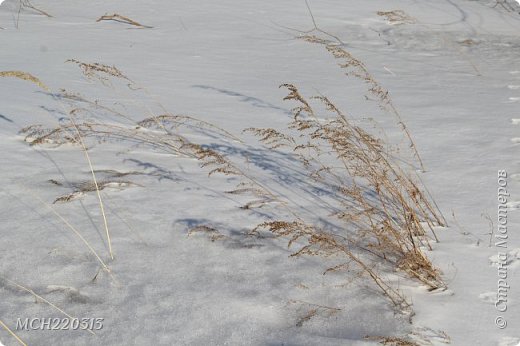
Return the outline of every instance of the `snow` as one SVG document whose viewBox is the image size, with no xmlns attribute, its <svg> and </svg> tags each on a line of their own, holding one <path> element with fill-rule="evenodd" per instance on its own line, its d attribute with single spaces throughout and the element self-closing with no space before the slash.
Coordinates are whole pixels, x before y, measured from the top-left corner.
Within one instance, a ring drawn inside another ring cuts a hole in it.
<svg viewBox="0 0 520 346">
<path fill-rule="evenodd" d="M 319 27 L 339 37 L 354 56 L 361 59 L 391 94 L 417 144 L 427 170 L 419 174 L 451 225 L 437 230 L 440 241 L 427 254 L 442 271 L 448 290 L 431 292 L 397 274 L 399 286 L 413 303 L 413 319 L 397 314 L 369 281 L 355 280 L 347 273 L 322 274 L 330 262 L 317 257 L 292 258 L 284 240 L 246 238 L 242 234 L 264 220 L 263 215 L 238 209 L 244 199 L 224 194 L 235 182 L 218 175 L 210 177 L 195 161 L 114 142 L 94 144 L 89 152 L 100 180 L 115 180 L 102 191 L 116 259 L 110 262 L 96 193 L 86 192 L 65 203 L 51 203 L 92 178 L 80 147 L 30 147 L 18 132 L 33 123 L 51 127 L 67 116 L 62 104 L 30 83 L 9 78 L 0 78 L 0 156 L 2 185 L 0 189 L 0 276 L 29 288 L 75 317 L 104 318 L 104 328 L 92 335 L 84 331 L 15 331 L 27 344 L 182 345 L 377 345 L 364 336 L 400 336 L 412 334 L 422 343 L 462 345 L 520 345 L 520 243 L 519 230 L 520 176 L 519 153 L 520 15 L 487 1 L 377 0 L 354 2 L 324 0 L 309 2 Z M 305 95 L 325 94 L 350 113 L 363 117 L 373 116 L 391 139 L 397 138 L 393 119 L 381 115 L 373 104 L 364 100 L 324 49 L 293 37 L 313 27 L 304 1 L 296 0 L 146 1 L 32 1 L 33 5 L 52 14 L 51 19 L 29 9 L 22 11 L 16 28 L 17 0 L 0 1 L 0 71 L 19 70 L 33 74 L 55 91 L 63 88 L 99 100 L 141 121 L 151 111 L 187 114 L 218 125 L 247 142 L 241 148 L 233 141 L 198 133 L 190 136 L 214 145 L 235 158 L 249 157 L 243 168 L 267 167 L 263 180 L 296 202 L 314 222 L 331 218 L 320 205 L 326 198 L 302 192 L 305 182 L 287 161 L 260 147 L 255 139 L 241 133 L 246 127 L 283 127 L 289 118 L 291 104 L 283 101 L 282 83 L 295 83 Z M 497 170 L 508 171 L 508 310 L 500 314 L 496 308 L 498 249 L 490 245 L 488 214 L 497 227 Z M 0 278 L 0 319 L 14 330 L 17 318 L 64 317 L 53 308 Z M 63 62 L 70 58 L 116 66 L 145 90 L 104 87 L 86 80 L 75 65 Z M 37 198 L 41 198 L 75 226 L 109 265 L 117 283 L 99 270 L 99 264 L 80 239 Z M 95 22 L 102 14 L 118 13 L 153 28 L 142 29 L 114 21 Z M 394 25 L 375 13 L 399 9 L 416 20 Z M 187 234 L 191 228 L 209 224 L 224 235 L 214 242 L 204 233 Z M 113 122 L 120 120 L 102 111 L 88 115 L 94 119 Z M 4 329 L 0 329 L 0 340 L 8 345 L 17 343 Z M 494 325 L 499 314 L 509 322 L 503 330 Z M 114 171 L 133 173 L 114 179 Z M 315 308 L 317 315 L 301 322 Z M 341 309 L 334 313 L 317 305 Z M 277 174 L 269 180 L 268 169 Z"/>
</svg>

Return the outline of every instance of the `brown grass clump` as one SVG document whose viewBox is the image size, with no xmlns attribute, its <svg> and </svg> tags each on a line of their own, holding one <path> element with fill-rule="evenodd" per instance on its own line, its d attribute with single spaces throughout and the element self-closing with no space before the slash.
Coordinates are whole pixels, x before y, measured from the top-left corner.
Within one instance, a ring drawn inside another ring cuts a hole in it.
<svg viewBox="0 0 520 346">
<path fill-rule="evenodd" d="M 396 269 L 404 272 L 433 289 L 444 286 L 439 272 L 423 253 L 423 248 L 431 249 L 427 236 L 428 229 L 435 238 L 433 231 L 435 226 L 444 224 L 439 212 L 413 179 L 396 163 L 393 157 L 387 150 L 384 143 L 353 122 L 347 115 L 343 113 L 326 97 L 320 96 L 312 98 L 323 105 L 327 116 L 317 114 L 310 102 L 303 97 L 294 85 L 284 84 L 290 93 L 284 98 L 298 103 L 293 109 L 293 120 L 287 125 L 296 135 L 292 135 L 272 129 L 250 129 L 271 151 L 283 148 L 296 156 L 312 180 L 332 187 L 337 198 L 339 210 L 331 213 L 344 223 L 345 234 L 334 234 L 302 221 L 305 217 L 298 215 L 295 221 L 271 221 L 260 224 L 253 230 L 253 234 L 265 229 L 279 237 L 289 238 L 288 247 L 298 243 L 301 248 L 290 256 L 308 255 L 329 257 L 340 256 L 346 259 L 345 264 L 328 269 L 335 270 L 354 265 L 370 276 L 377 285 L 394 304 L 401 307 L 407 305 L 400 293 L 389 285 L 371 265 L 366 255 L 375 256 Z"/>
<path fill-rule="evenodd" d="M 410 305 L 402 294 L 384 276 L 389 271 L 400 271 L 434 289 L 445 286 L 439 273 L 423 252 L 431 248 L 429 237 L 436 238 L 433 227 L 445 225 L 445 220 L 428 193 L 410 173 L 400 166 L 399 159 L 389 145 L 362 126 L 323 95 L 305 98 L 293 84 L 283 84 L 289 94 L 283 99 L 297 103 L 292 110 L 293 116 L 285 129 L 263 128 L 249 128 L 244 131 L 258 137 L 268 150 L 291 158 L 295 171 L 306 176 L 308 180 L 328 193 L 332 202 L 317 206 L 329 212 L 339 225 L 338 229 L 331 231 L 317 225 L 299 207 L 298 203 L 278 193 L 253 172 L 243 169 L 216 149 L 189 140 L 191 133 L 210 132 L 213 137 L 224 138 L 236 144 L 242 144 L 241 140 L 224 129 L 192 117 L 167 114 L 154 115 L 132 125 L 112 124 L 87 120 L 62 124 L 52 130 L 33 125 L 22 131 L 31 145 L 50 143 L 56 145 L 68 143 L 81 144 L 82 139 L 94 138 L 98 141 L 124 141 L 137 145 L 142 145 L 176 156 L 180 155 L 197 159 L 210 176 L 218 173 L 235 178 L 239 182 L 228 193 L 234 195 L 246 195 L 251 199 L 240 207 L 247 210 L 267 208 L 272 217 L 254 228 L 249 234 L 259 236 L 265 231 L 279 238 L 287 238 L 289 247 L 297 247 L 290 257 L 315 256 L 334 258 L 336 263 L 325 270 L 324 274 L 346 270 L 355 271 L 369 277 L 390 301 L 401 310 L 410 312 Z M 378 99 L 381 107 L 394 113 L 418 160 L 423 165 L 407 129 L 386 92 L 370 74 L 364 63 L 339 46 L 313 36 L 305 36 L 306 40 L 323 45 L 340 63 L 347 74 L 368 83 L 368 91 Z M 113 77 L 134 83 L 116 68 L 100 64 L 87 64 L 71 60 L 82 68 L 83 74 L 104 84 Z M 123 114 L 74 94 L 62 93 L 62 98 L 118 115 L 127 120 L 132 120 Z M 203 232 L 218 238 L 218 234 L 208 226 L 188 232 Z M 75 117 L 90 110 L 77 106 L 71 112 Z"/>
<path fill-rule="evenodd" d="M 108 15 L 104 15 L 95 21 L 97 22 L 104 21 L 108 21 L 110 20 L 127 24 L 142 28 L 154 28 L 150 26 L 143 25 L 127 17 L 114 13 L 116 14 Z"/>
</svg>

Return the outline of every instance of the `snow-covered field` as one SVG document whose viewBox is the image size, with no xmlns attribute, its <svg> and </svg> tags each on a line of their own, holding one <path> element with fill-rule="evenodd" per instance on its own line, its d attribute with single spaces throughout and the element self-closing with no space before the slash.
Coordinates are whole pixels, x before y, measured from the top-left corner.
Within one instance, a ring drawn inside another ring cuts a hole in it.
<svg viewBox="0 0 520 346">
<path fill-rule="evenodd" d="M 376 345 L 393 337 L 423 345 L 520 345 L 520 7 L 514 1 L 474 0 L 310 0 L 311 14 L 304 0 L 268 0 L 30 1 L 19 11 L 19 0 L 0 1 L 0 71 L 23 71 L 37 77 L 48 89 L 10 74 L 0 79 L 0 222 L 0 345 L 307 345 Z M 386 88 L 414 140 L 426 170 L 403 165 L 421 179 L 449 224 L 435 229 L 440 242 L 432 242 L 433 250 L 422 249 L 441 272 L 447 287 L 431 291 L 403 273 L 385 272 L 386 277 L 412 304 L 413 314 L 399 312 L 368 278 L 348 270 L 322 275 L 336 260 L 319 256 L 288 257 L 299 247 L 287 248 L 287 240 L 248 236 L 248 232 L 262 222 L 291 216 L 281 207 L 241 209 L 248 196 L 225 193 L 239 182 L 232 176 L 213 174 L 192 157 L 178 156 L 134 142 L 107 138 L 86 143 L 104 207 L 114 256 L 111 260 L 105 225 L 87 159 L 80 145 L 28 145 L 20 131 L 31 124 L 51 128 L 70 121 L 70 110 L 77 119 L 132 128 L 142 119 L 166 113 L 188 115 L 214 125 L 179 129 L 190 141 L 203 144 L 234 160 L 246 174 L 256 174 L 258 181 L 291 203 L 306 222 L 337 229 L 328 205 L 334 202 L 326 192 L 315 187 L 290 155 L 263 147 L 245 128 L 286 128 L 294 103 L 283 101 L 288 91 L 278 85 L 291 82 L 306 96 L 325 95 L 367 129 L 377 122 L 387 141 L 407 147 L 395 119 L 381 111 L 370 97 L 364 97 L 363 83 L 346 76 L 323 46 L 297 38 L 308 33 L 330 40 L 362 61 L 373 77 Z M 20 320 L 56 318 L 103 319 L 100 330 L 24 330 L 16 327 Z M 71 60 L 115 66 L 129 79 L 89 80 Z M 500 202 L 507 206 L 507 239 L 497 238 L 500 221 L 497 213 Z M 59 98 L 61 88 L 96 103 Z M 143 25 L 111 20 L 95 20 L 116 13 Z M 400 14 L 397 19 L 380 11 Z M 503 169 L 508 177 L 497 179 Z M 314 30 L 312 14 L 320 30 Z"/>
</svg>

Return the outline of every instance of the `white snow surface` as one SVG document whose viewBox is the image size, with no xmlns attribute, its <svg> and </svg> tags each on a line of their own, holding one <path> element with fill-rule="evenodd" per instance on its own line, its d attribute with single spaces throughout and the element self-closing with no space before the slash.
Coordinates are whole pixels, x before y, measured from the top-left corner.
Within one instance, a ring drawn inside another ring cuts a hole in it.
<svg viewBox="0 0 520 346">
<path fill-rule="evenodd" d="M 451 226 L 437 230 L 440 241 L 427 254 L 442 271 L 449 290 L 430 293 L 417 283 L 400 277 L 400 287 L 413 303 L 413 319 L 398 315 L 367 279 L 350 282 L 349 273 L 322 274 L 328 264 L 318 257 L 288 258 L 292 252 L 283 240 L 247 238 L 242 234 L 264 220 L 263 215 L 239 209 L 242 199 L 224 194 L 234 183 L 224 176 L 210 176 L 192 159 L 175 157 L 120 143 L 93 144 L 89 152 L 100 179 L 111 179 L 110 171 L 135 172 L 103 190 L 115 259 L 110 261 L 96 195 L 91 191 L 69 203 L 53 204 L 53 208 L 70 221 L 108 262 L 117 284 L 100 270 L 95 258 L 78 238 L 36 196 L 50 204 L 59 196 L 72 191 L 68 186 L 92 179 L 82 151 L 75 146 L 30 147 L 18 132 L 28 125 L 56 126 L 67 115 L 60 102 L 30 83 L 10 78 L 0 78 L 0 118 L 1 172 L 0 203 L 0 319 L 14 331 L 18 318 L 64 317 L 57 311 L 4 279 L 23 285 L 77 318 L 104 318 L 104 328 L 92 335 L 84 331 L 15 331 L 28 345 L 377 345 L 364 337 L 413 335 L 423 345 L 518 345 L 520 341 L 520 237 L 519 233 L 520 171 L 519 121 L 520 115 L 520 16 L 488 1 L 375 0 L 357 1 L 309 1 L 319 27 L 341 38 L 347 50 L 362 61 L 388 90 L 412 133 L 427 169 L 420 175 Z M 313 26 L 304 0 L 253 0 L 31 1 L 52 15 L 51 19 L 25 8 L 17 19 L 18 1 L 6 0 L 0 8 L 0 71 L 19 70 L 33 74 L 55 91 L 64 88 L 99 100 L 131 115 L 136 122 L 152 111 L 192 115 L 221 127 L 246 141 L 245 153 L 234 143 L 200 133 L 200 139 L 216 146 L 229 155 L 250 157 L 243 167 L 258 166 L 275 172 L 281 193 L 297 201 L 312 221 L 321 222 L 327 218 L 315 205 L 319 199 L 298 192 L 306 182 L 288 166 L 277 166 L 277 158 L 241 132 L 250 126 L 282 128 L 290 118 L 291 104 L 281 100 L 286 94 L 278 85 L 293 82 L 307 95 L 319 93 L 329 96 L 343 109 L 360 117 L 372 116 L 375 107 L 361 98 L 324 48 L 294 38 Z M 507 170 L 510 195 L 508 214 L 508 310 L 500 314 L 496 309 L 498 248 L 489 245 L 490 222 L 481 214 L 488 214 L 497 227 L 497 170 Z M 64 62 L 70 58 L 116 66 L 147 91 L 105 87 L 85 79 L 75 65 Z M 404 10 L 417 22 L 391 26 L 377 11 Z M 227 237 L 213 242 L 202 234 L 187 237 L 190 227 L 210 224 Z M 102 14 L 121 14 L 153 28 L 140 29 L 113 21 L 95 22 Z M 374 119 L 395 139 L 394 120 L 374 112 Z M 341 309 L 334 315 L 321 311 L 298 327 L 298 322 L 319 305 Z M 17 340 L 0 328 L 0 341 L 13 346 Z M 509 322 L 503 330 L 494 323 L 499 314 Z M 94 119 L 117 122 L 101 113 L 89 115 Z"/>
</svg>

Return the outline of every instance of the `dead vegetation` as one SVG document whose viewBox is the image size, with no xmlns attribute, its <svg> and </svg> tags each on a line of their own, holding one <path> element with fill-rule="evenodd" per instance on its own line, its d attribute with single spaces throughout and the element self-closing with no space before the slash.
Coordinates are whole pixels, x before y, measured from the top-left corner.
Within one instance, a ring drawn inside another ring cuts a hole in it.
<svg viewBox="0 0 520 346">
<path fill-rule="evenodd" d="M 345 229 L 354 230 L 358 237 L 353 239 L 324 232 L 299 220 L 267 222 L 258 226 L 254 231 L 266 229 L 279 236 L 290 237 L 289 246 L 299 239 L 306 239 L 307 244 L 293 255 L 330 255 L 339 253 L 363 267 L 363 261 L 352 252 L 354 244 L 368 250 L 373 254 L 392 264 L 395 268 L 406 272 L 433 289 L 443 285 L 438 272 L 424 255 L 421 249 L 431 249 L 427 236 L 428 231 L 435 238 L 434 227 L 445 224 L 443 218 L 414 180 L 395 162 L 391 154 L 387 152 L 383 142 L 355 124 L 326 97 L 318 96 L 313 99 L 323 104 L 329 116 L 318 115 L 309 102 L 302 96 L 294 85 L 286 84 L 289 94 L 285 99 L 297 102 L 297 106 L 293 108 L 293 120 L 287 127 L 297 131 L 297 136 L 291 136 L 272 129 L 248 129 L 272 150 L 284 147 L 296 154 L 309 177 L 318 182 L 332 186 L 338 197 L 340 211 L 334 215 L 345 224 Z M 386 289 L 368 267 L 364 268 L 382 289 Z"/>
<path fill-rule="evenodd" d="M 127 17 L 115 13 L 110 15 L 106 14 L 97 19 L 96 22 L 105 21 L 114 21 L 122 23 L 127 24 L 141 28 L 154 28 L 151 26 L 149 26 L 141 24 Z"/>
<path fill-rule="evenodd" d="M 65 122 L 52 130 L 36 125 L 21 130 L 31 145 L 50 145 L 79 144 L 81 140 L 94 139 L 99 142 L 121 141 L 149 147 L 171 155 L 196 158 L 209 175 L 221 174 L 239 179 L 236 187 L 226 193 L 233 195 L 245 195 L 249 199 L 241 209 L 252 210 L 271 207 L 273 215 L 283 210 L 288 219 L 273 218 L 256 226 L 248 235 L 259 237 L 266 233 L 288 240 L 288 246 L 295 249 L 290 257 L 315 256 L 336 259 L 335 265 L 324 269 L 324 274 L 346 270 L 366 275 L 400 311 L 411 312 L 410 304 L 398 289 L 387 278 L 385 273 L 395 271 L 405 273 L 433 290 L 444 286 L 440 273 L 425 255 L 425 251 L 431 250 L 431 238 L 436 240 L 435 227 L 447 225 L 444 218 L 427 192 L 410 172 L 401 166 L 399 158 L 400 151 L 394 149 L 370 130 L 362 126 L 322 94 L 306 99 L 293 84 L 283 84 L 288 93 L 284 100 L 294 102 L 293 117 L 284 129 L 264 128 L 247 128 L 246 132 L 258 137 L 269 152 L 283 152 L 294 159 L 295 170 L 307 176 L 308 180 L 327 191 L 335 202 L 328 206 L 321 206 L 341 225 L 338 231 L 325 229 L 309 220 L 292 201 L 260 181 L 253 171 L 247 170 L 215 149 L 188 139 L 190 133 L 202 131 L 224 139 L 235 145 L 242 145 L 242 140 L 224 129 L 189 116 L 167 114 L 150 116 L 131 125 L 116 124 L 86 120 L 77 123 Z M 338 61 L 347 76 L 363 81 L 367 86 L 367 92 L 377 99 L 381 108 L 395 116 L 404 137 L 408 139 L 410 149 L 422 168 L 423 164 L 409 132 L 385 89 L 371 75 L 364 63 L 340 46 L 314 36 L 303 36 L 304 40 L 324 46 Z M 138 88 L 134 82 L 113 66 L 69 60 L 78 65 L 87 78 L 112 86 L 111 79 L 115 78 L 133 85 L 132 91 Z M 77 95 L 63 91 L 58 97 L 117 115 L 128 121 L 132 118 L 110 108 Z M 213 241 L 223 239 L 223 235 L 214 228 L 203 226 L 190 230 L 188 234 L 205 233 Z M 90 110 L 77 105 L 70 111 L 75 117 Z"/>
<path fill-rule="evenodd" d="M 370 340 L 378 341 L 381 344 L 387 346 L 420 346 L 419 344 L 413 341 L 407 339 L 396 337 L 365 337 L 365 339 Z"/>
<path fill-rule="evenodd" d="M 290 300 L 287 305 L 291 307 L 295 308 L 297 316 L 295 326 L 298 327 L 302 327 L 306 323 L 312 319 L 320 317 L 324 318 L 328 318 L 340 312 L 342 309 L 338 308 L 311 303 L 299 300 Z"/>
<path fill-rule="evenodd" d="M 416 23 L 416 19 L 412 17 L 407 14 L 402 10 L 394 10 L 390 11 L 378 11 L 377 14 L 378 15 L 382 17 L 385 17 L 389 24 L 393 25 L 410 24 Z"/>
<path fill-rule="evenodd" d="M 109 82 L 109 77 L 114 77 L 119 79 L 123 79 L 131 83 L 131 80 L 122 73 L 119 69 L 114 66 L 110 66 L 98 63 L 87 63 L 79 61 L 75 59 L 68 59 L 65 63 L 73 63 L 80 67 L 84 75 L 87 79 L 100 81 L 104 85 Z"/>
<path fill-rule="evenodd" d="M 409 142 L 409 147 L 412 151 L 422 170 L 424 171 L 424 165 L 420 156 L 418 150 L 412 137 L 398 110 L 394 105 L 389 93 L 372 75 L 364 63 L 355 57 L 349 52 L 341 46 L 332 41 L 320 38 L 314 35 L 303 35 L 300 38 L 308 42 L 321 45 L 338 61 L 338 66 L 345 71 L 345 75 L 363 81 L 367 86 L 367 93 L 377 100 L 381 109 L 395 117 L 398 125 L 406 136 Z"/>
<path fill-rule="evenodd" d="M 133 186 L 140 186 L 130 181 L 114 180 L 102 180 L 98 182 L 97 186 L 91 181 L 85 182 L 78 184 L 72 184 L 73 192 L 58 197 L 54 200 L 53 204 L 59 203 L 63 203 L 72 201 L 82 197 L 89 192 L 96 192 L 98 188 L 100 192 L 101 191 L 107 188 L 111 188 L 121 190 Z"/>
<path fill-rule="evenodd" d="M 23 346 L 27 346 L 27 344 L 14 332 L 1 320 L 0 321 L 0 326 L 6 330 L 19 344 Z"/>
<path fill-rule="evenodd" d="M 227 237 L 221 233 L 216 229 L 205 225 L 201 225 L 190 229 L 188 232 L 188 237 L 189 237 L 195 234 L 200 233 L 207 235 L 209 239 L 213 242 L 224 239 Z"/>
<path fill-rule="evenodd" d="M 31 74 L 26 72 L 20 71 L 0 71 L 0 77 L 8 78 L 14 78 L 27 81 L 32 83 L 36 85 L 42 89 L 46 91 L 50 90 L 46 85 L 37 78 Z"/>
<path fill-rule="evenodd" d="M 33 5 L 30 0 L 19 0 L 17 13 L 15 25 L 17 29 L 19 27 L 19 23 L 20 17 L 22 11 L 27 9 L 50 18 L 53 16 L 49 14 L 49 13 Z"/>
</svg>

